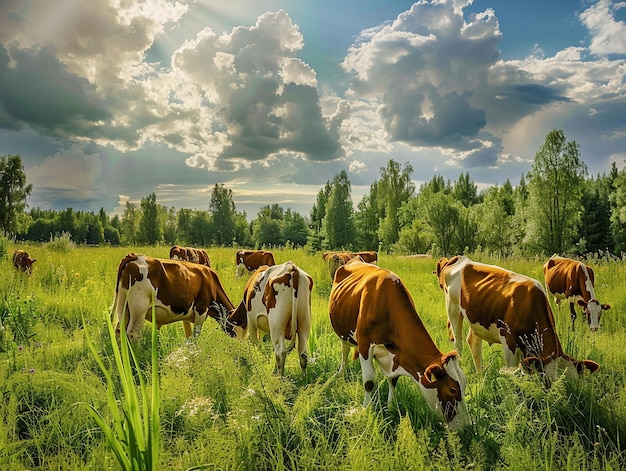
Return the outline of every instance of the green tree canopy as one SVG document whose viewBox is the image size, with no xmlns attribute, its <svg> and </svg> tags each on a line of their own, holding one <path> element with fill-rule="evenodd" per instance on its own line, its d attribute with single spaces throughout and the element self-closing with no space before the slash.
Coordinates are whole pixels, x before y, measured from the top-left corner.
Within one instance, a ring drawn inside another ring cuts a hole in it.
<svg viewBox="0 0 626 471">
<path fill-rule="evenodd" d="M 529 177 L 529 202 L 526 217 L 528 224 L 527 238 L 529 243 L 535 244 L 535 250 L 546 254 L 565 253 L 573 248 L 578 232 L 580 217 L 583 208 L 581 200 L 583 192 L 587 168 L 580 158 L 579 147 L 575 141 L 567 141 L 563 130 L 553 130 L 547 134 L 543 144 L 536 155 Z"/>
<path fill-rule="evenodd" d="M 15 234 L 17 231 L 18 216 L 23 213 L 26 207 L 26 199 L 30 194 L 32 190 L 32 185 L 26 183 L 26 177 L 20 155 L 10 155 L 12 156 L 0 157 L 0 229 L 6 234 Z"/>
</svg>

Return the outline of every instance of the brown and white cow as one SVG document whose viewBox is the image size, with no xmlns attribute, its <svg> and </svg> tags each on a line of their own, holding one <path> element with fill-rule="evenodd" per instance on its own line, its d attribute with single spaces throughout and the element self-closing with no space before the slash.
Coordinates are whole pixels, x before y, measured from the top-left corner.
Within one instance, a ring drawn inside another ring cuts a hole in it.
<svg viewBox="0 0 626 471">
<path fill-rule="evenodd" d="M 577 361 L 564 353 L 557 335 L 553 316 L 546 292 L 539 281 L 496 266 L 475 262 L 464 256 L 457 256 L 450 259 L 441 259 L 437 264 L 436 272 L 440 286 L 444 291 L 449 325 L 457 351 L 461 353 L 463 344 L 461 339 L 463 318 L 468 321 L 470 328 L 467 338 L 477 372 L 482 370 L 482 340 L 491 344 L 498 343 L 502 345 L 506 366 L 517 367 L 523 359 L 525 365 L 555 375 L 557 366 L 572 367 L 581 375 L 586 369 L 593 373 L 599 368 L 598 364 L 589 360 Z"/>
<path fill-rule="evenodd" d="M 586 315 L 591 331 L 598 331 L 602 311 L 610 309 L 610 305 L 601 303 L 596 299 L 594 287 L 594 273 L 592 268 L 579 261 L 553 255 L 543 266 L 545 281 L 547 289 L 555 298 L 558 305 L 561 300 L 567 299 L 569 303 L 572 322 L 572 330 L 574 330 L 574 323 L 577 316 L 575 311 L 574 302 L 578 304 Z"/>
<path fill-rule="evenodd" d="M 337 269 L 329 300 L 329 314 L 333 328 L 342 341 L 342 355 L 340 372 L 345 372 L 351 347 L 357 346 L 361 366 L 365 393 L 363 405 L 367 406 L 371 400 L 376 376 L 373 363 L 375 357 L 389 383 L 388 404 L 392 403 L 397 381 L 400 376 L 409 376 L 415 380 L 430 407 L 453 428 L 470 424 L 464 397 L 466 378 L 460 367 L 456 352 L 443 354 L 434 343 L 416 311 L 412 297 L 398 276 L 391 271 L 357 260 L 353 260 Z"/>
<path fill-rule="evenodd" d="M 17 269 L 31 274 L 32 266 L 37 260 L 35 259 L 31 259 L 29 252 L 19 249 L 14 251 L 12 259 L 13 266 Z"/>
<path fill-rule="evenodd" d="M 118 320 L 117 331 L 126 318 L 126 331 L 129 339 L 134 342 L 138 341 L 145 320 L 152 321 L 152 309 L 154 304 L 157 327 L 177 321 L 184 321 L 184 327 L 187 338 L 198 336 L 207 317 L 213 317 L 229 335 L 235 336 L 234 327 L 227 322 L 227 317 L 234 308 L 223 287 L 215 271 L 205 265 L 175 260 L 153 258 L 145 255 L 130 253 L 121 260 L 118 269 L 114 307 Z"/>
<path fill-rule="evenodd" d="M 269 267 L 265 265 L 255 271 L 246 284 L 241 303 L 229 318 L 231 323 L 248 329 L 251 341 L 256 345 L 258 341 L 258 331 L 269 332 L 274 349 L 276 361 L 275 373 L 283 375 L 286 355 L 294 346 L 297 338 L 300 366 L 305 372 L 308 360 L 308 339 L 311 327 L 311 295 L 313 280 L 308 274 L 289 260 L 282 264 Z M 290 341 L 290 345 L 286 347 L 285 340 Z"/>
<path fill-rule="evenodd" d="M 211 267 L 209 256 L 205 250 L 191 247 L 185 247 L 177 245 L 173 245 L 170 250 L 170 259 L 177 260 L 181 260 L 190 262 L 197 263 Z"/>
<path fill-rule="evenodd" d="M 264 265 L 271 266 L 275 265 L 273 252 L 261 250 L 246 250 L 242 249 L 237 251 L 236 256 L 236 278 L 240 278 L 246 270 L 250 273 Z"/>
<path fill-rule="evenodd" d="M 333 278 L 337 269 L 338 268 L 354 258 L 358 256 L 365 262 L 376 264 L 378 259 L 377 252 L 373 251 L 352 252 L 350 251 L 331 251 L 323 253 L 323 258 L 327 263 L 331 279 Z"/>
</svg>

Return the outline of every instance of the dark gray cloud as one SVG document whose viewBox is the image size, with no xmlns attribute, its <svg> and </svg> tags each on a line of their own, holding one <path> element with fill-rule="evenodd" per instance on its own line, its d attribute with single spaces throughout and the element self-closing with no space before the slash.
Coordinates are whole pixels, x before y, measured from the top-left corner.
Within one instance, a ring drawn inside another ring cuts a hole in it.
<svg viewBox="0 0 626 471">
<path fill-rule="evenodd" d="M 70 135 L 89 136 L 95 132 L 98 124 L 111 118 L 110 111 L 97 94 L 94 86 L 85 79 L 72 73 L 52 54 L 48 50 L 35 48 L 23 49 L 12 47 L 8 50 L 0 43 L 0 111 L 0 126 L 5 129 L 19 129 L 25 124 L 47 134 L 62 137 Z"/>
</svg>

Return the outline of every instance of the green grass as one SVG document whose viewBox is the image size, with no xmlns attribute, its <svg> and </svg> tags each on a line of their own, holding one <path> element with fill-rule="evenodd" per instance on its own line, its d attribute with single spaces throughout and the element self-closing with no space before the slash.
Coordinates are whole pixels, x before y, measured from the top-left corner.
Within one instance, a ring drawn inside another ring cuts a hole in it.
<svg viewBox="0 0 626 471">
<path fill-rule="evenodd" d="M 118 344 L 112 341 L 107 318 L 113 300 L 117 264 L 130 250 L 166 258 L 170 247 L 90 248 L 55 244 L 26 246 L 38 260 L 30 277 L 14 271 L 7 256 L 1 263 L 4 276 L 0 281 L 0 390 L 0 469 L 121 469 L 114 442 L 129 443 L 128 428 L 118 427 L 126 408 L 139 412 L 128 416 L 136 426 L 135 435 L 153 436 L 152 446 L 144 446 L 160 470 L 211 469 L 235 470 L 320 469 L 492 469 L 617 470 L 626 467 L 626 287 L 626 261 L 594 260 L 597 296 L 613 307 L 603 315 L 601 331 L 592 334 L 580 316 L 572 333 L 568 306 L 554 307 L 559 335 L 567 354 L 596 361 L 602 366 L 596 374 L 576 380 L 559 378 L 547 387 L 538 376 L 504 371 L 500 346 L 483 348 L 485 372 L 476 374 L 467 346 L 460 361 L 468 379 L 467 404 L 474 424 L 456 432 L 449 431 L 428 408 L 416 385 L 405 377 L 398 382 L 398 406 L 386 409 L 386 382 L 380 374 L 372 407 L 362 409 L 363 391 L 358 361 L 349 365 L 347 381 L 335 374 L 339 366 L 340 344 L 328 321 L 327 307 L 330 279 L 320 253 L 313 256 L 301 250 L 275 250 L 277 263 L 292 260 L 315 278 L 312 303 L 313 325 L 309 344 L 312 360 L 304 376 L 295 353 L 288 355 L 285 378 L 272 375 L 274 359 L 270 342 L 261 342 L 257 349 L 247 341 L 227 337 L 214 321 L 208 320 L 196 342 L 186 343 L 181 323 L 165 326 L 158 332 L 158 343 L 151 338 L 151 324 L 147 322 L 138 346 L 124 361 L 116 362 Z M 418 311 L 434 340 L 444 352 L 453 348 L 447 337 L 444 297 L 432 273 L 436 260 L 381 255 L 379 264 L 397 273 L 412 292 Z M 233 303 L 239 303 L 246 279 L 235 279 L 234 249 L 207 249 L 213 265 Z M 541 279 L 543 258 L 483 260 Z M 107 442 L 106 425 L 115 435 Z M 91 405 L 93 409 L 76 406 L 77 402 Z M 103 422 L 89 412 L 95 409 Z"/>
</svg>

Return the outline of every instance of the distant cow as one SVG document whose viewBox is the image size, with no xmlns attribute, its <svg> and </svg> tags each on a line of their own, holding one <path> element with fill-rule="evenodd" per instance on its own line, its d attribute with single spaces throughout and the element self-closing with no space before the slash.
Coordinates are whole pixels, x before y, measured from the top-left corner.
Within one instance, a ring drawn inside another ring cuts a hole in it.
<svg viewBox="0 0 626 471">
<path fill-rule="evenodd" d="M 345 264 L 350 260 L 357 256 L 359 256 L 364 262 L 376 264 L 378 259 L 377 252 L 373 251 L 352 252 L 350 251 L 330 251 L 323 253 L 323 258 L 327 263 L 331 280 L 334 276 L 337 268 Z"/>
<path fill-rule="evenodd" d="M 265 265 L 257 269 L 250 278 L 245 287 L 242 301 L 233 314 L 229 317 L 229 321 L 244 328 L 248 328 L 251 341 L 256 345 L 258 340 L 258 330 L 269 332 L 275 353 L 276 361 L 275 373 L 284 374 L 284 366 L 287 353 L 293 348 L 297 337 L 300 366 L 305 371 L 308 359 L 308 339 L 311 327 L 311 293 L 314 280 L 306 273 L 290 261 L 285 263 L 269 267 Z M 291 340 L 290 346 L 286 347 L 285 340 Z"/>
<path fill-rule="evenodd" d="M 275 265 L 273 252 L 261 250 L 237 250 L 236 257 L 236 278 L 240 278 L 246 270 L 250 273 L 264 265 L 271 266 Z"/>
<path fill-rule="evenodd" d="M 523 358 L 525 366 L 555 374 L 557 362 L 566 367 L 574 367 L 580 375 L 586 368 L 593 373 L 599 368 L 598 364 L 589 360 L 577 361 L 564 353 L 557 335 L 553 316 L 547 295 L 541 283 L 533 279 L 496 266 L 474 262 L 465 256 L 457 256 L 450 259 L 441 259 L 437 264 L 436 273 L 445 296 L 448 319 L 456 349 L 460 353 L 462 349 L 462 323 L 464 318 L 468 321 L 470 328 L 467 338 L 477 371 L 482 371 L 482 340 L 491 344 L 498 343 L 502 345 L 506 366 L 516 367 Z"/>
<path fill-rule="evenodd" d="M 186 247 L 175 245 L 170 249 L 170 259 L 187 261 L 204 265 L 211 267 L 209 256 L 205 250 L 191 247 Z"/>
<path fill-rule="evenodd" d="M 392 403 L 396 384 L 399 376 L 408 376 L 414 379 L 430 407 L 453 427 L 468 425 L 469 421 L 464 394 L 466 379 L 460 367 L 456 351 L 444 355 L 434 343 L 416 311 L 412 297 L 398 276 L 388 270 L 357 260 L 353 260 L 337 269 L 329 299 L 329 313 L 332 327 L 342 341 L 341 373 L 345 371 L 351 347 L 356 346 L 359 354 L 365 392 L 364 407 L 370 402 L 375 382 L 374 357 L 378 362 L 388 381 L 389 386 L 388 403 Z"/>
<path fill-rule="evenodd" d="M 555 298 L 558 305 L 564 299 L 569 300 L 572 323 L 572 330 L 574 330 L 574 323 L 577 316 L 575 311 L 574 302 L 578 304 L 586 315 L 591 331 L 598 331 L 602 311 L 610 309 L 610 305 L 601 303 L 595 298 L 594 283 L 594 273 L 592 268 L 581 262 L 554 255 L 543 265 L 546 287 Z"/>
<path fill-rule="evenodd" d="M 177 321 L 184 321 L 186 337 L 196 336 L 200 334 L 204 321 L 209 317 L 214 318 L 229 335 L 235 336 L 234 327 L 227 322 L 227 317 L 232 311 L 234 307 L 223 288 L 216 272 L 207 266 L 183 261 L 153 258 L 148 256 L 130 253 L 121 260 L 118 269 L 114 307 L 118 320 L 117 330 L 126 317 L 126 331 L 129 339 L 134 342 L 138 341 L 145 320 L 152 321 L 152 308 L 154 304 L 157 327 Z"/>
<path fill-rule="evenodd" d="M 32 266 L 37 260 L 35 259 L 31 259 L 29 252 L 19 249 L 14 251 L 12 259 L 14 267 L 19 270 L 29 273 L 31 272 Z"/>
</svg>

